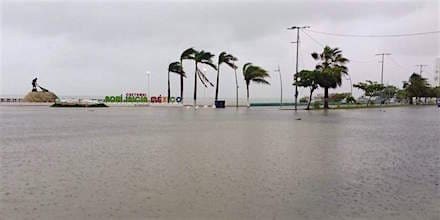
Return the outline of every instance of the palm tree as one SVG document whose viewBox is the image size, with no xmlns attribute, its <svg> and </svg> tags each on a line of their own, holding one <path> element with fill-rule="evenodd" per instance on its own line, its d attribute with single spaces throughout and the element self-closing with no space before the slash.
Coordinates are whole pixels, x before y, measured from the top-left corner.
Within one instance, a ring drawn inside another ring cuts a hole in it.
<svg viewBox="0 0 440 220">
<path fill-rule="evenodd" d="M 195 63 L 195 69 L 194 94 L 193 98 L 194 102 L 194 107 L 198 106 L 197 105 L 197 79 L 198 77 L 205 87 L 207 87 L 208 82 L 211 86 L 214 86 L 208 79 L 204 73 L 198 69 L 198 64 L 204 64 L 209 66 L 216 70 L 217 70 L 217 66 L 213 63 L 212 59 L 215 55 L 209 52 L 203 51 L 195 51 L 195 52 L 193 56 L 188 59 L 193 59 Z"/>
<path fill-rule="evenodd" d="M 192 47 L 183 51 L 180 57 L 180 61 L 183 71 L 183 60 L 188 59 L 194 59 L 194 54 L 196 53 L 196 49 L 195 51 Z M 184 76 L 182 74 L 180 77 L 180 96 L 183 104 L 183 87 L 184 85 L 183 80 Z"/>
<path fill-rule="evenodd" d="M 234 63 L 234 61 L 237 61 L 237 58 L 232 55 L 225 52 L 221 52 L 218 58 L 217 73 L 216 89 L 215 96 L 215 101 L 219 100 L 218 99 L 219 82 L 220 68 L 221 64 L 224 63 L 235 70 L 237 67 Z"/>
<path fill-rule="evenodd" d="M 257 83 L 265 84 L 270 85 L 270 83 L 264 78 L 270 77 L 266 70 L 258 66 L 254 65 L 251 63 L 246 63 L 243 67 L 242 71 L 246 85 L 247 95 L 247 103 L 248 107 L 250 107 L 249 98 L 249 86 L 251 81 Z"/>
<path fill-rule="evenodd" d="M 172 72 L 180 75 L 181 78 L 186 77 L 185 72 L 183 70 L 183 66 L 182 68 L 181 62 L 177 61 L 177 62 L 170 63 L 168 69 L 168 97 L 167 99 L 169 104 L 170 100 L 171 93 L 170 90 L 170 72 Z"/>
<path fill-rule="evenodd" d="M 336 88 L 342 84 L 342 75 L 348 74 L 348 69 L 345 65 L 349 60 L 342 55 L 342 51 L 338 48 L 332 48 L 328 46 L 325 46 L 323 52 L 319 54 L 315 52 L 310 55 L 316 60 L 319 61 L 315 68 L 319 73 L 319 84 L 324 90 L 324 108 L 327 109 L 329 108 L 328 103 L 328 99 L 329 95 L 328 92 L 329 88 Z"/>
</svg>

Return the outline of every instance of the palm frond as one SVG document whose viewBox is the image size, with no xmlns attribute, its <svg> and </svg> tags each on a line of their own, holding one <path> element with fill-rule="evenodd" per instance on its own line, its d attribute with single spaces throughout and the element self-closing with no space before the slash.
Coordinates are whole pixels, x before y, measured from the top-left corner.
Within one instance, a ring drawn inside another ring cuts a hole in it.
<svg viewBox="0 0 440 220">
<path fill-rule="evenodd" d="M 249 62 L 245 64 L 244 64 L 242 68 L 242 71 L 244 75 L 245 73 L 247 68 L 253 64 Z"/>
<path fill-rule="evenodd" d="M 207 84 L 206 83 L 202 78 L 199 70 L 197 73 L 197 75 L 198 77 L 204 86 L 206 88 L 207 88 Z"/>
<path fill-rule="evenodd" d="M 195 49 L 191 47 L 192 48 L 189 48 L 183 51 L 180 57 L 180 59 L 181 61 L 185 59 L 194 59 L 195 57 L 195 55 L 197 52 Z"/>
<path fill-rule="evenodd" d="M 211 62 L 207 61 L 202 61 L 199 63 L 205 64 L 211 67 L 215 70 L 217 70 L 217 66 Z"/>
<path fill-rule="evenodd" d="M 251 81 L 258 83 L 269 84 L 265 79 L 266 78 L 270 77 L 266 70 L 258 66 L 253 65 L 250 63 L 246 63 L 243 67 L 243 72 L 244 78 L 247 83 Z"/>
<path fill-rule="evenodd" d="M 216 70 L 217 70 L 217 67 L 212 60 L 212 59 L 215 55 L 209 52 L 203 50 L 198 52 L 197 51 L 194 55 L 194 58 L 196 62 L 208 65 L 209 66 Z"/>
<path fill-rule="evenodd" d="M 170 63 L 168 67 L 168 71 L 171 72 L 175 73 L 179 75 L 183 75 L 181 76 L 186 77 L 186 75 L 183 69 L 182 64 L 178 61 Z"/>
<path fill-rule="evenodd" d="M 201 80 L 205 87 L 207 87 L 207 83 L 209 83 L 213 88 L 214 84 L 213 83 L 209 81 L 209 80 L 203 72 L 198 69 L 197 68 L 197 73 L 199 77 L 200 81 Z"/>
<path fill-rule="evenodd" d="M 271 85 L 270 84 L 270 83 L 263 78 L 256 78 L 252 79 L 252 82 L 263 84 Z"/>
<path fill-rule="evenodd" d="M 221 52 L 218 59 L 218 64 L 220 67 L 220 64 L 225 63 L 232 68 L 236 68 L 236 67 L 233 63 L 233 62 L 238 60 L 237 58 L 232 55 L 225 52 Z"/>
</svg>

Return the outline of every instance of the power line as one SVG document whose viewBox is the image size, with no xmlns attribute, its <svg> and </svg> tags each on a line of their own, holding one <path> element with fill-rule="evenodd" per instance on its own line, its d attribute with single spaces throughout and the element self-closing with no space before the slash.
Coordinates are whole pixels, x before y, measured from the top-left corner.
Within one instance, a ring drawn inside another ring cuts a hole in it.
<svg viewBox="0 0 440 220">
<path fill-rule="evenodd" d="M 395 65 L 403 70 L 410 72 L 410 71 L 415 72 L 413 68 L 414 67 L 406 66 L 402 65 L 398 62 L 392 57 L 391 56 L 389 57 L 390 59 Z M 429 66 L 424 64 L 418 64 L 420 65 L 415 65 L 415 66 L 420 68 L 419 71 L 420 76 L 421 74 L 421 73 L 425 72 L 429 74 L 431 72 L 421 69 L 424 67 Z"/>
<path fill-rule="evenodd" d="M 320 31 L 312 30 L 309 29 L 308 31 L 315 33 L 327 35 L 342 37 L 365 37 L 378 38 L 397 37 L 404 37 L 417 36 L 433 34 L 439 34 L 440 32 L 440 30 L 424 32 L 407 33 L 395 34 L 353 34 L 337 33 L 333 33 Z"/>
<path fill-rule="evenodd" d="M 354 60 L 350 58 L 349 61 L 352 62 L 367 63 L 371 63 L 376 61 L 376 59 L 364 60 Z"/>
<path fill-rule="evenodd" d="M 307 33 L 306 31 L 302 30 L 301 31 L 313 41 L 320 46 L 324 47 L 325 45 L 320 42 Z"/>
<path fill-rule="evenodd" d="M 315 38 L 314 38 L 304 30 L 301 30 L 302 32 L 314 42 L 318 45 L 323 47 L 326 45 L 322 43 Z M 363 60 L 355 60 L 350 58 L 349 61 L 352 62 L 369 63 L 377 61 L 375 60 L 377 59 Z"/>
<path fill-rule="evenodd" d="M 389 57 L 390 59 L 395 65 L 403 70 L 409 71 L 411 68 L 407 66 L 402 65 L 396 61 L 393 57 L 389 56 L 391 57 Z"/>
</svg>

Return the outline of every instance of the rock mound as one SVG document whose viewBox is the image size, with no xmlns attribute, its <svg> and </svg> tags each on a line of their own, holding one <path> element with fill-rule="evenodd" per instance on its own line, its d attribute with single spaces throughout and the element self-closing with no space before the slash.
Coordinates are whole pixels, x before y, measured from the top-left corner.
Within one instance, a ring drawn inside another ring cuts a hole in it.
<svg viewBox="0 0 440 220">
<path fill-rule="evenodd" d="M 53 93 L 48 91 L 48 92 L 43 91 L 39 91 L 37 92 L 29 92 L 23 99 L 24 102 L 55 102 L 55 101 L 58 97 Z"/>
</svg>

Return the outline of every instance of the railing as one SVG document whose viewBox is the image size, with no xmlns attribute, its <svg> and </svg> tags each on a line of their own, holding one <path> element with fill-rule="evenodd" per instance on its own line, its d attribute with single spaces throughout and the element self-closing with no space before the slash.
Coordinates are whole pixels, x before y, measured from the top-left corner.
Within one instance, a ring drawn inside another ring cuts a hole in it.
<svg viewBox="0 0 440 220">
<path fill-rule="evenodd" d="M 23 102 L 23 98 L 6 98 L 0 97 L 0 102 L 5 103 L 3 102 L 8 103 Z"/>
</svg>

